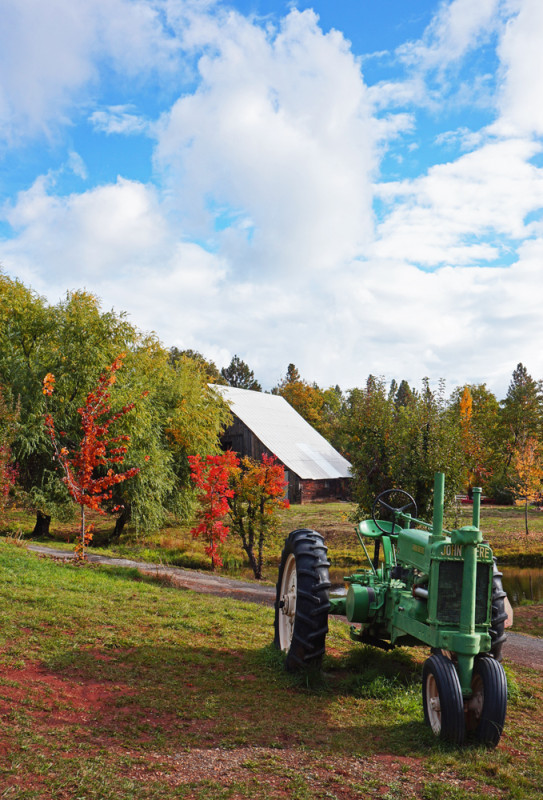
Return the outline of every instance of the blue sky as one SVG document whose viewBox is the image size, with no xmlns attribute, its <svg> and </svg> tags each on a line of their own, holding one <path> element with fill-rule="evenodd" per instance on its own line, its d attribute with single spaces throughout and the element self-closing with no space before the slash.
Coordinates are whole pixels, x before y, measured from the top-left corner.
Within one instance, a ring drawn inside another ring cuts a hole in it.
<svg viewBox="0 0 543 800">
<path fill-rule="evenodd" d="M 86 288 L 101 298 L 103 307 L 126 311 L 138 328 L 155 331 L 166 346 L 197 349 L 223 367 L 235 353 L 247 361 L 266 388 L 273 387 L 293 361 L 307 380 L 347 388 L 362 384 L 369 372 L 418 384 L 423 376 L 446 379 L 450 388 L 465 382 L 484 382 L 502 396 L 519 360 L 538 378 L 543 378 L 542 318 L 543 196 L 543 4 L 538 0 L 363 0 L 284 3 L 269 0 L 0 0 L 0 263 L 6 274 L 20 279 L 54 303 L 72 289 Z"/>
</svg>

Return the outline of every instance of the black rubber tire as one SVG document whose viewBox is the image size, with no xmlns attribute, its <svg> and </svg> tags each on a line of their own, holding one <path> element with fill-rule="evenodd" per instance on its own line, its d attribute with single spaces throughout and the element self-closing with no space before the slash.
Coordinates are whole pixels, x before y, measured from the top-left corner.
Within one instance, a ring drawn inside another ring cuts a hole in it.
<svg viewBox="0 0 543 800">
<path fill-rule="evenodd" d="M 499 741 L 504 727 L 507 705 L 507 681 L 503 667 L 496 659 L 488 655 L 484 655 L 475 659 L 472 681 L 472 689 L 476 700 L 479 694 L 479 700 L 471 710 L 468 703 L 468 710 L 466 716 L 466 726 L 469 733 L 480 743 L 489 747 L 496 747 Z"/>
<path fill-rule="evenodd" d="M 328 614 L 330 609 L 329 594 L 330 587 L 327 551 L 323 538 L 318 532 L 307 529 L 299 529 L 290 533 L 283 548 L 276 590 L 275 615 L 275 647 L 287 651 L 286 668 L 290 671 L 295 671 L 310 665 L 319 665 L 325 650 L 325 640 L 328 629 Z M 280 629 L 284 602 L 282 591 L 285 568 L 292 569 L 294 559 L 295 564 L 296 582 L 295 607 L 292 611 L 294 621 L 291 642 L 285 641 L 284 628 L 282 643 Z"/>
<path fill-rule="evenodd" d="M 491 639 L 491 655 L 498 661 L 502 661 L 502 651 L 503 645 L 506 640 L 505 627 L 505 622 L 507 618 L 507 613 L 505 609 L 505 603 L 506 593 L 503 589 L 502 582 L 502 574 L 497 567 L 496 559 L 494 557 L 492 583 L 492 601 L 491 624 L 489 631 Z"/>
<path fill-rule="evenodd" d="M 440 738 L 455 745 L 462 745 L 465 737 L 464 704 L 458 675 L 452 661 L 440 653 L 435 653 L 424 662 L 422 677 L 422 692 L 424 716 L 425 721 Z M 437 699 L 440 708 L 435 708 Z"/>
</svg>

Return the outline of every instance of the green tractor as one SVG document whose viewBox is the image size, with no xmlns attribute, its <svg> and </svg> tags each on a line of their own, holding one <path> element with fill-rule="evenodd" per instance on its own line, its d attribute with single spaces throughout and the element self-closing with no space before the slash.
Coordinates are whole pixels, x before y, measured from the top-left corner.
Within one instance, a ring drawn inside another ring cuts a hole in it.
<svg viewBox="0 0 543 800">
<path fill-rule="evenodd" d="M 393 489 L 380 494 L 374 501 L 371 519 L 360 522 L 356 532 L 370 565 L 345 578 L 348 588 L 345 596 L 331 596 L 326 545 L 320 533 L 306 529 L 294 530 L 286 540 L 281 559 L 275 602 L 275 645 L 286 653 L 286 668 L 291 671 L 319 663 L 324 653 L 329 614 L 344 616 L 351 624 L 350 633 L 352 640 L 389 650 L 397 646 L 427 645 L 432 653 L 423 665 L 422 688 L 424 719 L 438 737 L 461 746 L 467 737 L 491 747 L 498 745 L 505 721 L 507 697 L 506 675 L 500 662 L 509 606 L 495 559 L 479 528 L 481 489 L 473 489 L 473 524 L 450 532 L 443 529 L 444 475 L 439 473 L 435 476 L 433 524 L 418 520 L 415 501 L 406 491 Z M 371 559 L 363 539 L 374 540 L 374 553 Z"/>
</svg>

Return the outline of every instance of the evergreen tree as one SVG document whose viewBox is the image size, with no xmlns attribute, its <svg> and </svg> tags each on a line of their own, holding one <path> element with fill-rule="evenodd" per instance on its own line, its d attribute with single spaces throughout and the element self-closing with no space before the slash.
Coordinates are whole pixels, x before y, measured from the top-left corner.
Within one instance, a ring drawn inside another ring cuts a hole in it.
<svg viewBox="0 0 543 800">
<path fill-rule="evenodd" d="M 255 378 L 253 370 L 250 369 L 246 362 L 241 359 L 236 355 L 234 355 L 228 367 L 221 369 L 221 375 L 228 385 L 232 387 L 257 391 L 261 392 L 262 388 L 260 384 Z"/>
<path fill-rule="evenodd" d="M 519 363 L 513 373 L 506 397 L 502 404 L 502 423 L 505 428 L 508 440 L 514 446 L 519 439 L 525 440 L 530 437 L 541 438 L 543 427 L 543 390 L 541 381 L 536 381 L 531 377 L 523 364 Z"/>
</svg>

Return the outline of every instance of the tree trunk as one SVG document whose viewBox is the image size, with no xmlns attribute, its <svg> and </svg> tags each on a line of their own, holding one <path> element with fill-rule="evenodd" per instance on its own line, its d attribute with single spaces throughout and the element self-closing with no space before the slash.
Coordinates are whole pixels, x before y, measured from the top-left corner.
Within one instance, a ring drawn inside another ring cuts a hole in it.
<svg viewBox="0 0 543 800">
<path fill-rule="evenodd" d="M 32 538 L 49 538 L 50 534 L 49 527 L 50 529 L 51 516 L 47 515 L 42 512 L 38 510 L 36 513 L 36 521 L 35 526 L 32 533 Z"/>
<path fill-rule="evenodd" d="M 130 506 L 126 505 L 123 509 L 121 513 L 116 519 L 114 528 L 112 533 L 108 540 L 111 542 L 118 542 L 126 524 L 130 518 Z"/>
<path fill-rule="evenodd" d="M 528 500 L 526 497 L 525 502 L 525 532 L 527 536 L 529 535 L 528 524 Z"/>
</svg>

